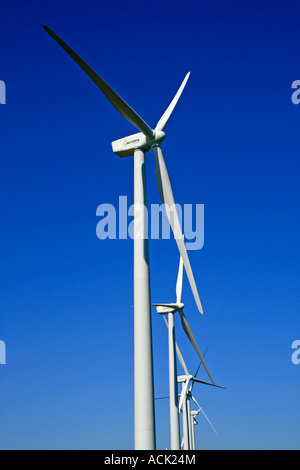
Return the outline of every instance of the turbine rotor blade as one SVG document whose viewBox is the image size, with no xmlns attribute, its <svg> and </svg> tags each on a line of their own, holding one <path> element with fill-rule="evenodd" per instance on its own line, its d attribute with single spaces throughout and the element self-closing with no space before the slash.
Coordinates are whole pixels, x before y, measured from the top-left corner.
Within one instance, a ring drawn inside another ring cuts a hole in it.
<svg viewBox="0 0 300 470">
<path fill-rule="evenodd" d="M 180 261 L 178 275 L 176 287 L 177 304 L 181 303 L 182 299 L 183 281 L 183 261 L 182 257 L 180 257 Z"/>
<path fill-rule="evenodd" d="M 184 400 L 187 394 L 189 384 L 189 380 L 187 380 L 186 383 L 185 383 L 180 396 L 179 408 L 178 409 L 180 414 L 181 408 L 183 405 Z"/>
<path fill-rule="evenodd" d="M 203 384 L 206 385 L 213 387 L 222 389 L 226 389 L 225 387 L 219 386 L 215 384 L 206 382 L 199 379 L 192 378 L 194 379 L 191 379 L 197 383 Z"/>
<path fill-rule="evenodd" d="M 211 422 L 205 413 L 202 408 L 200 410 L 201 412 L 204 416 L 210 425 L 213 430 L 219 439 L 219 435 Z"/>
<path fill-rule="evenodd" d="M 120 114 L 149 138 L 153 138 L 154 132 L 135 111 L 112 89 L 90 66 L 76 53 L 55 33 L 51 29 L 44 25 L 45 30 L 65 51 L 82 69 L 93 81 L 104 94 Z"/>
<path fill-rule="evenodd" d="M 154 303 L 150 305 L 153 307 L 159 307 L 174 308 L 172 309 L 176 310 L 177 305 L 175 304 L 159 303 Z"/>
<path fill-rule="evenodd" d="M 215 385 L 215 384 L 209 371 L 202 355 L 197 344 L 189 324 L 182 310 L 179 310 L 182 326 L 187 336 L 194 348 L 204 367 L 213 385 Z M 195 379 L 196 381 L 199 379 Z"/>
<path fill-rule="evenodd" d="M 164 158 L 160 146 L 154 146 L 153 150 L 155 158 L 155 171 L 157 187 L 162 201 L 165 206 L 166 213 L 173 231 L 178 248 L 183 260 L 183 262 L 195 300 L 200 313 L 203 314 L 203 310 L 194 277 L 187 252 L 184 241 L 177 211 L 170 181 Z"/>
<path fill-rule="evenodd" d="M 178 359 L 184 371 L 186 376 L 188 376 L 190 375 L 184 360 L 180 350 L 178 346 L 177 342 L 175 342 L 176 351 Z M 167 328 L 169 328 L 168 322 L 164 315 L 163 317 L 166 324 Z"/>
<path fill-rule="evenodd" d="M 200 363 L 198 367 L 194 376 L 195 380 L 196 379 L 199 371 L 202 364 L 202 361 L 200 361 Z M 190 388 L 190 392 L 192 392 L 193 388 L 195 382 L 193 380 Z M 203 357 L 204 359 L 208 350 L 208 347 L 207 347 L 203 355 Z"/>
<path fill-rule="evenodd" d="M 204 415 L 205 418 L 208 422 L 219 439 L 219 436 L 216 430 L 211 422 L 207 416 L 194 397 L 193 396 L 191 397 L 194 402 L 198 407 L 200 412 Z"/>
<path fill-rule="evenodd" d="M 177 356 L 182 367 L 186 375 L 190 375 L 185 362 L 182 355 L 177 343 L 176 344 L 176 350 Z"/>
<path fill-rule="evenodd" d="M 190 74 L 190 71 L 186 76 L 181 85 L 179 89 L 168 108 L 167 109 L 159 121 L 155 129 L 157 131 L 163 131 L 166 126 L 171 115 L 182 93 L 189 78 Z"/>
</svg>

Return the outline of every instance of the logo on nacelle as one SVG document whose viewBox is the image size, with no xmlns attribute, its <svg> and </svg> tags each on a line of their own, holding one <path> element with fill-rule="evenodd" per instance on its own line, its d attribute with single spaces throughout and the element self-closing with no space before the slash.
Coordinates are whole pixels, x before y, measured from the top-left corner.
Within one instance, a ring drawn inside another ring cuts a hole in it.
<svg viewBox="0 0 300 470">
<path fill-rule="evenodd" d="M 123 142 L 123 146 L 126 148 L 129 145 L 138 143 L 139 141 L 140 143 L 140 139 L 138 138 L 128 141 L 126 138 Z"/>
</svg>

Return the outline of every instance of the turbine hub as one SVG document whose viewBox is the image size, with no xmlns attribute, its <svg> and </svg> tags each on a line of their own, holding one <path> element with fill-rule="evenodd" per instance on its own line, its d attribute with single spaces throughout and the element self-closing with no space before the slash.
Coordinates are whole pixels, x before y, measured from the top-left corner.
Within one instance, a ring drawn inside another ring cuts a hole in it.
<svg viewBox="0 0 300 470">
<path fill-rule="evenodd" d="M 154 136 L 151 138 L 147 138 L 147 144 L 151 147 L 157 146 L 166 139 L 166 134 L 162 131 L 154 131 Z"/>
<path fill-rule="evenodd" d="M 178 303 L 177 306 L 178 311 L 179 310 L 183 310 L 185 306 L 183 303 Z"/>
</svg>

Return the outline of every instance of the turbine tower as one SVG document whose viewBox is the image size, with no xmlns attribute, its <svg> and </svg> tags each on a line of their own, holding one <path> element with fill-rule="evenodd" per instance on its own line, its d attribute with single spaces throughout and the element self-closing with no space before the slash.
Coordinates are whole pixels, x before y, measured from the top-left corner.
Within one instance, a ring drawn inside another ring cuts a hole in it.
<svg viewBox="0 0 300 470">
<path fill-rule="evenodd" d="M 180 260 L 176 288 L 176 303 L 166 304 L 151 304 L 156 307 L 159 314 L 168 315 L 168 321 L 164 318 L 168 328 L 169 348 L 169 385 L 170 407 L 170 434 L 171 450 L 180 450 L 180 432 L 179 419 L 178 396 L 177 368 L 176 359 L 176 346 L 177 348 L 177 354 L 182 364 L 184 363 L 180 352 L 176 344 L 175 331 L 175 320 L 174 316 L 177 311 L 180 316 L 183 328 L 188 338 L 191 342 L 199 357 L 206 370 L 213 386 L 214 382 L 210 373 L 204 361 L 204 356 L 202 356 L 191 329 L 183 312 L 185 306 L 182 302 L 183 284 L 183 260 L 180 256 Z M 186 371 L 187 369 L 183 366 Z"/>
<path fill-rule="evenodd" d="M 176 208 L 169 176 L 161 148 L 161 144 L 166 137 L 164 130 L 175 107 L 184 89 L 190 74 L 187 74 L 173 100 L 153 130 L 116 92 L 54 32 L 49 27 L 43 26 L 46 31 L 82 69 L 98 87 L 121 115 L 137 128 L 140 132 L 118 140 L 112 143 L 113 152 L 121 157 L 134 156 L 134 195 L 135 213 L 134 236 L 134 368 L 135 412 L 134 416 L 135 426 L 135 450 L 154 450 L 156 446 L 155 435 L 153 366 L 150 288 L 149 251 L 146 211 L 138 212 L 142 206 L 147 208 L 145 153 L 152 148 L 155 160 L 155 174 L 157 187 L 163 204 L 168 207 L 167 215 L 175 237 L 198 309 L 203 315 L 203 310 L 183 238 L 182 232 Z"/>
</svg>

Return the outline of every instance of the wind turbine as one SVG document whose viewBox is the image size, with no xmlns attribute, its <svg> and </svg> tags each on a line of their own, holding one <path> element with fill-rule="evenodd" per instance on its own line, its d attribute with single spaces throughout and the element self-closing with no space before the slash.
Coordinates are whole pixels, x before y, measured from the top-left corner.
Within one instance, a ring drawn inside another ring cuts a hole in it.
<svg viewBox="0 0 300 470">
<path fill-rule="evenodd" d="M 182 302 L 183 280 L 183 269 L 184 261 L 181 256 L 180 261 L 177 281 L 176 288 L 176 293 L 177 299 L 175 303 L 156 303 L 151 305 L 157 307 L 157 312 L 160 314 L 169 314 L 169 319 L 172 318 L 170 315 L 174 315 L 178 311 L 183 329 L 187 336 L 189 340 L 193 346 L 211 381 L 212 385 L 216 385 L 210 373 L 198 346 L 190 326 L 184 313 L 185 306 Z M 173 348 L 175 348 L 175 344 L 174 342 Z"/>
<path fill-rule="evenodd" d="M 211 422 L 203 410 L 203 409 L 198 403 L 192 394 L 190 394 L 190 397 L 195 403 L 198 407 L 198 410 L 191 410 L 190 415 L 190 421 L 191 425 L 190 426 L 191 430 L 190 449 L 191 450 L 196 450 L 195 439 L 195 427 L 198 423 L 196 419 L 196 416 L 198 416 L 200 412 L 201 412 L 217 436 L 218 438 L 219 436 L 216 430 Z"/>
<path fill-rule="evenodd" d="M 217 436 L 218 438 L 219 436 L 216 430 L 207 416 L 196 400 L 192 393 L 195 382 L 196 381 L 192 379 L 190 387 L 187 394 L 187 400 L 189 407 L 190 411 L 189 434 L 189 442 L 190 450 L 196 450 L 195 445 L 195 430 L 194 428 L 195 424 L 198 424 L 195 417 L 201 412 L 204 416 Z M 190 407 L 190 400 L 193 400 L 194 402 L 198 407 L 198 411 L 191 410 Z M 202 364 L 201 361 L 193 378 L 197 378 L 198 373 Z M 207 348 L 203 356 L 205 357 L 208 350 L 208 348 Z"/>
<path fill-rule="evenodd" d="M 193 450 L 193 424 L 191 419 L 192 413 L 190 400 L 192 399 L 197 405 L 213 429 L 216 434 L 218 435 L 215 429 L 196 400 L 192 394 L 189 390 L 189 384 L 199 383 L 206 383 L 191 375 L 189 375 L 187 370 L 186 375 L 178 376 L 178 382 L 182 384 L 182 389 L 180 397 L 179 410 L 183 412 L 183 442 L 184 450 Z M 222 387 L 215 386 L 219 388 L 224 388 Z"/>
<path fill-rule="evenodd" d="M 190 448 L 191 446 L 191 450 L 196 450 L 195 437 L 195 425 L 199 424 L 198 423 L 196 419 L 200 411 L 198 409 L 197 411 L 193 410 L 191 412 L 191 431 L 192 429 L 191 443 Z"/>
<path fill-rule="evenodd" d="M 192 375 L 187 374 L 178 377 L 178 383 L 182 383 L 182 389 L 180 397 L 179 410 L 179 414 L 181 410 L 183 414 L 182 424 L 183 426 L 183 444 L 184 450 L 191 450 L 190 444 L 191 438 L 191 430 L 190 415 L 191 411 L 190 404 L 190 398 L 188 388 L 190 381 L 194 379 Z"/>
<path fill-rule="evenodd" d="M 171 450 L 180 450 L 180 429 L 179 420 L 178 397 L 177 369 L 176 358 L 176 346 L 177 348 L 177 354 L 182 364 L 184 363 L 182 356 L 176 343 L 175 332 L 175 320 L 174 316 L 177 311 L 180 316 L 182 325 L 185 332 L 195 349 L 206 370 L 208 375 L 214 385 L 212 377 L 208 370 L 190 327 L 183 312 L 184 306 L 182 302 L 183 282 L 183 260 L 180 256 L 180 260 L 176 288 L 176 303 L 166 304 L 151 304 L 156 307 L 159 314 L 168 314 L 168 321 L 165 319 L 168 329 L 169 353 L 169 383 L 170 405 L 170 430 Z"/>
<path fill-rule="evenodd" d="M 224 389 L 225 388 L 214 384 L 208 383 L 198 379 L 197 376 L 201 363 L 200 364 L 194 377 L 189 373 L 188 369 L 181 353 L 177 345 L 176 347 L 177 353 L 180 362 L 184 370 L 185 374 L 178 377 L 178 382 L 182 384 L 182 389 L 180 397 L 179 412 L 180 412 L 182 408 L 183 416 L 183 445 L 185 450 L 191 450 L 192 434 L 191 413 L 190 398 L 200 407 L 192 394 L 193 387 L 195 383 L 199 383 L 212 386 L 218 388 Z M 209 423 L 216 432 L 210 421 L 206 417 Z"/>
<path fill-rule="evenodd" d="M 185 375 L 178 376 L 175 384 L 182 383 L 182 391 L 180 395 L 180 403 L 177 409 L 178 419 L 181 410 L 183 413 L 183 438 L 180 449 L 184 446 L 184 450 L 192 450 L 192 442 L 191 438 L 193 430 L 191 426 L 190 419 L 193 413 L 189 404 L 189 400 L 192 399 L 196 403 L 199 408 L 199 412 L 201 411 L 217 435 L 218 435 L 212 424 L 204 413 L 203 410 L 197 402 L 192 394 L 194 383 L 198 383 L 219 388 L 224 388 L 201 380 L 197 378 L 198 373 L 202 363 L 200 363 L 194 376 L 190 375 L 178 345 L 176 341 L 175 343 L 176 353 L 180 363 L 185 373 Z M 175 400 L 170 396 L 160 397 L 155 399 L 157 400 L 170 399 L 170 402 Z M 168 322 L 165 316 L 163 317 L 168 329 L 169 327 Z M 171 429 L 171 443 L 172 441 L 172 427 Z M 207 348 L 203 356 L 205 356 L 208 348 Z M 172 388 L 170 386 L 170 392 L 172 392 Z M 173 437 L 175 433 L 173 429 Z M 171 450 L 175 450 L 171 446 Z M 178 389 L 176 385 L 176 392 Z M 190 389 L 188 388 L 191 383 Z M 175 419 L 173 421 L 174 424 Z"/>
<path fill-rule="evenodd" d="M 43 26 L 47 33 L 57 42 L 94 82 L 120 114 L 137 128 L 141 132 L 118 140 L 112 143 L 113 152 L 121 157 L 134 156 L 134 203 L 135 207 L 134 238 L 134 379 L 135 401 L 135 450 L 152 450 L 156 448 L 155 439 L 154 395 L 151 317 L 150 282 L 148 229 L 145 210 L 140 212 L 140 208 L 147 206 L 145 154 L 152 148 L 155 160 L 155 171 L 157 187 L 163 203 L 178 246 L 198 309 L 202 315 L 203 310 L 183 238 L 172 189 L 167 169 L 161 148 L 161 144 L 166 137 L 164 130 L 175 107 L 184 89 L 190 74 L 187 74 L 173 100 L 157 124 L 154 130 L 76 53 L 55 33 L 49 27 Z"/>
</svg>

